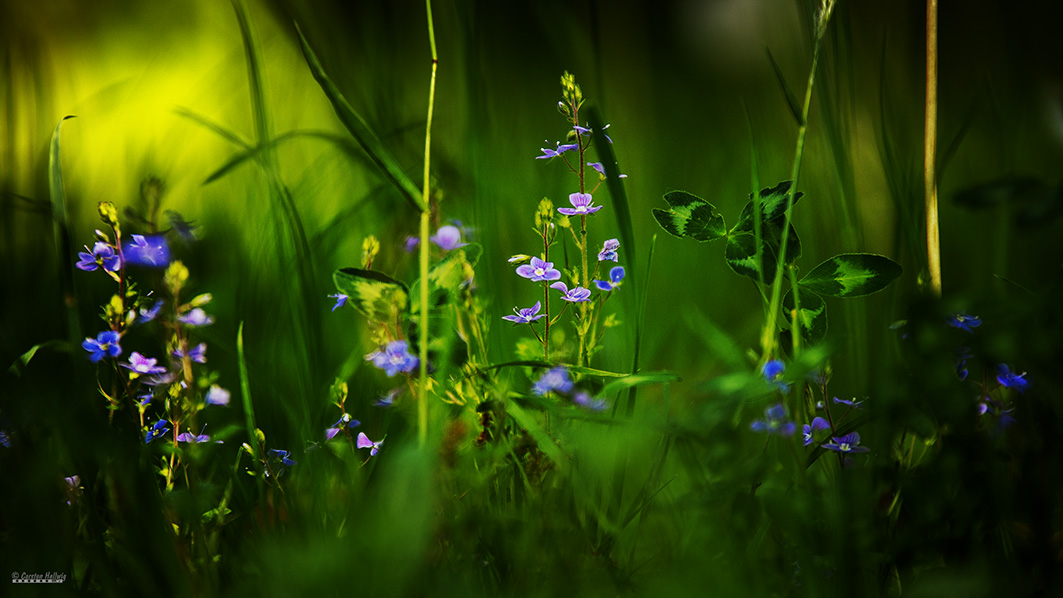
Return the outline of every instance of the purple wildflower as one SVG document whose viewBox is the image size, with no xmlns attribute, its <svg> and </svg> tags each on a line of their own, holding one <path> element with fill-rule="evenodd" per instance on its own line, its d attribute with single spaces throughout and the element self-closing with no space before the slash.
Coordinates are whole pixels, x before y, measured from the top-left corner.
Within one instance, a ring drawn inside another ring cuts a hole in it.
<svg viewBox="0 0 1063 598">
<path fill-rule="evenodd" d="M 574 404 L 592 411 L 603 411 L 606 407 L 606 402 L 602 399 L 595 399 L 585 392 L 581 391 L 576 393 L 573 399 Z"/>
<path fill-rule="evenodd" d="M 619 286 L 625 275 L 625 271 L 623 267 L 619 266 L 615 266 L 610 270 L 609 277 L 610 281 L 595 280 L 594 282 L 598 289 L 604 292 L 610 292 Z"/>
<path fill-rule="evenodd" d="M 1029 383 L 1024 377 L 1026 372 L 1020 374 L 1012 373 L 1007 364 L 999 364 L 997 367 L 998 373 L 997 380 L 1003 387 L 1017 389 L 1021 394 L 1028 387 Z"/>
<path fill-rule="evenodd" d="M 394 402 L 397 397 L 402 391 L 402 387 L 397 387 L 379 398 L 374 404 L 375 406 L 385 408 L 394 406 Z"/>
<path fill-rule="evenodd" d="M 169 431 L 169 428 L 167 427 L 168 421 L 164 419 L 160 419 L 147 431 L 145 439 L 145 444 L 149 443 L 153 440 L 160 437 Z"/>
<path fill-rule="evenodd" d="M 461 242 L 461 231 L 458 227 L 450 225 L 446 225 L 439 228 L 436 234 L 430 237 L 431 242 L 432 242 L 444 250 L 448 251 L 466 245 Z"/>
<path fill-rule="evenodd" d="M 89 352 L 89 359 L 93 362 L 98 362 L 105 357 L 117 357 L 123 352 L 119 343 L 120 339 L 120 335 L 114 331 L 104 331 L 99 333 L 96 339 L 87 338 L 83 341 L 82 346 L 85 350 Z"/>
<path fill-rule="evenodd" d="M 792 436 L 796 430 L 796 426 L 794 422 L 786 420 L 786 407 L 781 403 L 765 409 L 765 419 L 754 421 L 751 425 L 751 429 L 755 431 L 786 436 Z"/>
<path fill-rule="evenodd" d="M 131 242 L 126 243 L 124 247 L 124 256 L 126 263 L 136 265 L 154 268 L 161 268 L 167 266 L 170 260 L 170 253 L 165 237 L 160 235 L 152 236 L 147 236 L 133 234 Z"/>
<path fill-rule="evenodd" d="M 519 324 L 529 324 L 543 317 L 541 314 L 537 315 L 541 308 L 541 302 L 538 302 L 531 307 L 522 309 L 514 308 L 515 315 L 508 315 L 501 317 L 504 319 Z"/>
<path fill-rule="evenodd" d="M 566 152 L 578 149 L 578 144 L 568 144 L 562 145 L 558 141 L 556 149 L 540 148 L 544 155 L 536 156 L 536 159 L 548 159 L 556 157 Z"/>
<path fill-rule="evenodd" d="M 138 323 L 143 324 L 151 321 L 155 319 L 159 313 L 165 302 L 164 300 L 159 300 L 150 308 L 141 307 L 139 311 L 140 316 L 137 321 Z"/>
<path fill-rule="evenodd" d="M 544 261 L 536 257 L 532 257 L 529 264 L 523 264 L 516 269 L 516 273 L 520 276 L 531 280 L 534 282 L 556 280 L 560 279 L 561 274 L 559 270 L 553 268 L 553 263 Z"/>
<path fill-rule="evenodd" d="M 349 296 L 345 294 L 332 294 L 327 297 L 336 299 L 336 302 L 332 309 L 332 312 L 335 312 L 335 310 L 345 305 L 349 299 Z"/>
<path fill-rule="evenodd" d="M 214 317 L 207 315 L 203 309 L 198 307 L 193 309 L 186 314 L 178 317 L 179 321 L 187 325 L 197 327 L 211 325 L 214 321 Z"/>
<path fill-rule="evenodd" d="M 614 238 L 604 241 L 603 248 L 598 255 L 598 261 L 611 261 L 618 262 L 618 255 L 617 251 L 620 245 L 619 240 Z"/>
<path fill-rule="evenodd" d="M 409 353 L 407 341 L 403 340 L 397 340 L 389 343 L 383 348 L 366 356 L 366 361 L 372 361 L 377 368 L 384 369 L 389 378 L 400 372 L 411 372 L 419 365 L 419 358 Z"/>
<path fill-rule="evenodd" d="M 573 387 L 573 383 L 569 378 L 567 370 L 564 366 L 557 366 L 544 373 L 537 382 L 533 385 L 532 389 L 535 394 L 541 396 L 546 394 L 551 391 L 555 391 L 565 393 L 569 392 Z"/>
<path fill-rule="evenodd" d="M 177 441 L 187 443 L 204 443 L 209 441 L 210 437 L 204 433 L 206 425 L 205 423 L 199 435 L 195 435 L 189 432 L 182 433 L 177 436 Z"/>
<path fill-rule="evenodd" d="M 810 446 L 814 440 L 815 431 L 830 429 L 830 424 L 826 419 L 816 416 L 810 424 L 805 424 L 803 427 L 804 446 Z"/>
<path fill-rule="evenodd" d="M 212 384 L 205 397 L 206 403 L 212 405 L 227 406 L 230 401 L 231 395 L 229 391 L 217 385 L 213 385 Z"/>
<path fill-rule="evenodd" d="M 869 452 L 870 448 L 859 446 L 860 440 L 860 436 L 858 432 L 853 432 L 842 437 L 832 437 L 833 442 L 823 444 L 822 448 L 833 451 L 843 453 L 860 453 Z"/>
<path fill-rule="evenodd" d="M 839 399 L 838 397 L 834 397 L 833 400 L 834 403 L 844 405 L 853 409 L 863 409 L 862 405 L 865 401 L 855 401 L 855 397 L 853 400 L 849 400 Z"/>
<path fill-rule="evenodd" d="M 182 350 L 177 349 L 172 352 L 172 356 L 177 360 L 183 359 L 186 356 L 192 361 L 199 363 L 206 363 L 206 358 L 205 354 L 207 347 L 205 343 L 200 343 L 187 352 L 187 356 Z"/>
<path fill-rule="evenodd" d="M 582 216 L 594 213 L 600 210 L 603 206 L 594 206 L 592 195 L 588 193 L 573 193 L 569 195 L 569 200 L 573 208 L 557 208 L 560 213 L 567 216 Z"/>
<path fill-rule="evenodd" d="M 982 320 L 978 317 L 969 315 L 964 313 L 958 313 L 948 317 L 946 322 L 949 326 L 967 331 L 968 332 L 973 332 L 972 328 L 978 327 L 982 324 Z"/>
<path fill-rule="evenodd" d="M 600 174 L 604 178 L 607 176 L 604 167 L 602 163 L 594 162 L 588 162 L 587 165 L 590 166 Z M 628 175 L 624 174 L 619 174 L 617 178 L 627 178 Z"/>
<path fill-rule="evenodd" d="M 293 466 L 298 463 L 290 458 L 290 451 L 278 449 L 269 449 L 266 454 L 272 458 L 279 460 L 283 465 L 289 467 Z"/>
<path fill-rule="evenodd" d="M 411 253 L 418 247 L 420 239 L 416 236 L 407 236 L 404 241 L 404 249 L 407 253 Z"/>
<path fill-rule="evenodd" d="M 326 441 L 330 440 L 345 428 L 353 428 L 361 424 L 360 422 L 351 418 L 352 417 L 348 414 L 344 412 L 334 425 L 326 429 Z"/>
<path fill-rule="evenodd" d="M 575 287 L 570 290 L 564 282 L 559 281 L 549 286 L 562 292 L 561 299 L 571 302 L 586 302 L 590 300 L 591 290 L 581 287 Z"/>
<path fill-rule="evenodd" d="M 128 363 L 121 363 L 120 365 L 138 374 L 147 375 L 160 374 L 165 372 L 166 368 L 156 365 L 158 359 L 154 358 L 148 358 L 135 351 L 130 356 Z"/>
<path fill-rule="evenodd" d="M 99 241 L 94 244 L 92 251 L 85 246 L 86 252 L 78 252 L 79 262 L 75 265 L 79 269 L 85 271 L 93 271 L 100 267 L 107 271 L 114 272 L 120 269 L 121 263 L 119 256 L 115 254 L 114 248 L 110 245 L 101 241 Z"/>
<path fill-rule="evenodd" d="M 785 368 L 784 363 L 780 360 L 769 360 L 762 368 L 762 374 L 767 381 L 774 386 L 781 392 L 785 393 L 790 390 L 789 384 L 783 381 L 782 378 Z"/>
<path fill-rule="evenodd" d="M 365 448 L 371 448 L 370 457 L 374 456 L 378 453 L 383 442 L 383 440 L 374 442 L 367 437 L 365 433 L 359 432 L 356 441 L 356 447 L 360 449 Z"/>
</svg>

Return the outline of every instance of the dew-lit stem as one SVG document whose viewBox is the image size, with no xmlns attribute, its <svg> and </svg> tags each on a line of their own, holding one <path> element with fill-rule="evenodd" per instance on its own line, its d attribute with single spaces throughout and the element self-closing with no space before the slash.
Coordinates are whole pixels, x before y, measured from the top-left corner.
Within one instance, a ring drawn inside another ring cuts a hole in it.
<svg viewBox="0 0 1063 598">
<path fill-rule="evenodd" d="M 438 60 L 432 15 L 431 0 L 426 0 L 426 13 L 431 55 L 431 73 L 426 124 L 422 203 L 422 211 L 420 221 L 420 236 L 419 273 L 421 282 L 420 289 L 419 352 L 418 435 L 419 444 L 422 448 L 427 442 L 427 402 L 428 376 L 427 363 L 429 339 L 428 334 L 428 300 L 429 226 L 431 211 L 429 199 L 430 195 L 430 153 L 436 79 Z"/>
<path fill-rule="evenodd" d="M 926 81 L 924 148 L 924 181 L 928 266 L 931 290 L 935 297 L 940 297 L 942 292 L 940 246 L 936 178 L 937 108 L 937 71 L 938 67 L 937 54 L 937 0 L 927 0 Z"/>
</svg>

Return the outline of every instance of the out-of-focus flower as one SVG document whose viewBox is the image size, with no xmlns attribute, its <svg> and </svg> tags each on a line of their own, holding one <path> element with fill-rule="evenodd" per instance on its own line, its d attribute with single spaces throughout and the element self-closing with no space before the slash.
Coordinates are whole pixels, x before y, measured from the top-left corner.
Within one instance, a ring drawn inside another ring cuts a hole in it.
<svg viewBox="0 0 1063 598">
<path fill-rule="evenodd" d="M 142 375 L 147 375 L 160 374 L 166 371 L 166 368 L 156 365 L 158 359 L 154 358 L 148 358 L 135 351 L 130 356 L 128 363 L 120 363 L 119 365 Z"/>
<path fill-rule="evenodd" d="M 293 466 L 298 463 L 290 458 L 290 451 L 278 449 L 270 449 L 266 452 L 268 456 L 281 462 L 284 466 L 289 467 Z"/>
<path fill-rule="evenodd" d="M 197 327 L 210 325 L 214 322 L 214 318 L 206 314 L 206 313 L 202 308 L 196 307 L 184 315 L 178 317 L 179 321 L 187 325 Z"/>
<path fill-rule="evenodd" d="M 785 364 L 780 360 L 769 360 L 762 368 L 762 374 L 767 381 L 776 387 L 779 391 L 784 393 L 789 392 L 790 388 L 789 384 L 783 381 L 782 377 L 785 370 Z"/>
<path fill-rule="evenodd" d="M 196 435 L 189 432 L 182 433 L 177 436 L 177 441 L 185 443 L 204 443 L 209 441 L 210 437 L 204 434 L 206 424 L 204 424 L 199 435 Z"/>
<path fill-rule="evenodd" d="M 862 405 L 865 401 L 856 401 L 855 398 L 852 400 L 839 399 L 838 397 L 834 397 L 833 400 L 834 403 L 844 405 L 854 409 L 863 409 Z"/>
<path fill-rule="evenodd" d="M 431 241 L 442 249 L 448 251 L 466 245 L 465 243 L 461 243 L 461 231 L 458 227 L 450 225 L 444 225 L 438 229 L 436 234 L 430 237 Z"/>
<path fill-rule="evenodd" d="M 595 399 L 586 392 L 580 391 L 575 394 L 573 398 L 573 403 L 579 406 L 592 411 L 603 411 L 606 407 L 606 402 L 602 399 Z"/>
<path fill-rule="evenodd" d="M 949 326 L 961 329 L 969 332 L 973 332 L 972 329 L 981 325 L 982 321 L 979 317 L 973 316 L 963 313 L 958 313 L 948 317 L 946 322 Z"/>
<path fill-rule="evenodd" d="M 785 406 L 781 403 L 765 409 L 765 419 L 752 422 L 751 429 L 755 431 L 764 432 L 786 436 L 792 436 L 796 430 L 796 424 L 788 420 Z"/>
<path fill-rule="evenodd" d="M 603 248 L 598 254 L 598 261 L 611 261 L 618 262 L 618 251 L 620 244 L 616 238 L 604 241 Z"/>
<path fill-rule="evenodd" d="M 345 294 L 332 294 L 327 297 L 336 299 L 335 304 L 332 309 L 332 312 L 335 312 L 338 308 L 342 307 L 346 304 L 349 299 L 349 296 Z"/>
<path fill-rule="evenodd" d="M 999 364 L 997 367 L 998 373 L 997 380 L 1004 388 L 1012 388 L 1022 393 L 1029 385 L 1029 381 L 1025 380 L 1026 372 L 1019 374 L 1012 372 L 1007 364 Z"/>
<path fill-rule="evenodd" d="M 206 343 L 200 343 L 188 351 L 187 356 L 191 361 L 202 363 L 206 363 L 206 359 L 205 352 L 207 348 Z M 184 352 L 179 349 L 177 349 L 172 352 L 173 357 L 178 360 L 182 359 L 186 356 Z"/>
<path fill-rule="evenodd" d="M 544 373 L 536 383 L 532 387 L 533 392 L 538 395 L 545 395 L 547 392 L 554 391 L 565 393 L 569 392 L 573 387 L 573 383 L 569 378 L 567 369 L 563 366 L 557 366 Z"/>
<path fill-rule="evenodd" d="M 132 241 L 125 244 L 123 254 L 127 264 L 136 265 L 153 268 L 164 268 L 170 263 L 170 252 L 165 237 L 160 235 L 146 236 L 133 234 Z"/>
<path fill-rule="evenodd" d="M 211 385 L 206 395 L 205 399 L 207 404 L 223 406 L 227 406 L 230 401 L 231 395 L 229 391 L 217 385 Z"/>
<path fill-rule="evenodd" d="M 158 300 L 151 308 L 141 307 L 139 311 L 139 317 L 137 321 L 138 323 L 143 324 L 151 321 L 155 319 L 159 313 L 165 302 L 164 300 Z"/>
<path fill-rule="evenodd" d="M 409 353 L 407 341 L 403 340 L 397 340 L 389 343 L 381 349 L 366 356 L 366 361 L 372 361 L 376 367 L 384 370 L 390 378 L 399 372 L 411 372 L 419 365 L 419 358 Z"/>
</svg>

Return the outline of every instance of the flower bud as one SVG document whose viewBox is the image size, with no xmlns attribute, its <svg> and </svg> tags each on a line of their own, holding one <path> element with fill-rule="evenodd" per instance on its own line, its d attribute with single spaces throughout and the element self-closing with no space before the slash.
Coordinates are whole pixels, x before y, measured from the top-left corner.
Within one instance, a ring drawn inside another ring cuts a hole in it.
<svg viewBox="0 0 1063 598">
<path fill-rule="evenodd" d="M 117 228 L 119 224 L 117 210 L 115 206 L 112 202 L 100 202 L 98 205 L 98 214 L 102 221 L 112 227 Z"/>
</svg>

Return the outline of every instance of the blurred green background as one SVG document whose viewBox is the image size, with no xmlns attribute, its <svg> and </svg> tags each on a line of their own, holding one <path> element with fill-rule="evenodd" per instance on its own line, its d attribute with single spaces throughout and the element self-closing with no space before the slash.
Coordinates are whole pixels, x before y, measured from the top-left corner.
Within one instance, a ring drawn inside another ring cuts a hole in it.
<svg viewBox="0 0 1063 598">
<path fill-rule="evenodd" d="M 205 0 L 163 3 L 2 0 L 0 4 L 0 285 L 0 361 L 6 367 L 35 344 L 95 334 L 97 309 L 110 293 L 101 278 L 74 273 L 74 294 L 62 296 L 60 271 L 75 255 L 57 255 L 48 192 L 48 143 L 61 117 L 62 165 L 74 251 L 91 240 L 97 201 L 137 206 L 142 180 L 157 176 L 167 187 L 163 206 L 197 223 L 200 240 L 174 249 L 191 269 L 194 292 L 212 292 L 217 323 L 203 333 L 221 385 L 238 389 L 235 337 L 242 321 L 258 419 L 273 446 L 297 448 L 332 421 L 327 387 L 350 363 L 353 403 L 365 425 L 386 427 L 395 462 L 373 481 L 403 485 L 398 494 L 368 494 L 350 518 L 364 525 L 364 540 L 334 539 L 316 527 L 313 503 L 296 508 L 294 531 L 244 543 L 235 531 L 221 578 L 198 585 L 176 563 L 145 459 L 107 429 L 90 366 L 73 345 L 51 345 L 19 376 L 5 374 L 0 426 L 21 430 L 28 448 L 0 457 L 12 510 L 58 494 L 55 478 L 117 458 L 135 473 L 102 485 L 123 489 L 97 497 L 144 526 L 120 545 L 145 548 L 108 561 L 118 571 L 150 571 L 105 591 L 137 593 L 177 583 L 177 592 L 258 591 L 257 578 L 276 596 L 359 587 L 348 572 L 356 560 L 367 590 L 386 594 L 448 591 L 408 580 L 454 559 L 440 536 L 467 534 L 483 516 L 508 554 L 468 548 L 450 570 L 455 593 L 565 592 L 685 591 L 691 587 L 750 588 L 765 560 L 736 571 L 709 540 L 717 530 L 726 546 L 759 528 L 729 488 L 725 506 L 684 504 L 696 466 L 682 459 L 670 463 L 680 479 L 664 495 L 699 514 L 692 525 L 668 516 L 649 522 L 640 535 L 685 539 L 657 562 L 631 547 L 632 562 L 650 562 L 637 583 L 629 565 L 556 561 L 537 552 L 543 545 L 572 543 L 585 515 L 562 509 L 610 485 L 584 481 L 540 498 L 533 511 L 468 510 L 434 498 L 436 460 L 413 452 L 409 414 L 369 411 L 384 386 L 360 361 L 372 347 L 360 318 L 329 313 L 332 270 L 360 263 L 362 239 L 372 233 L 384 244 L 374 268 L 410 283 L 416 276 L 414 257 L 401 250 L 406 235 L 416 234 L 417 215 L 353 144 L 305 64 L 292 23 L 297 21 L 332 78 L 419 185 L 421 175 L 430 60 L 422 2 L 256 1 L 246 2 L 260 62 L 267 118 L 274 135 L 313 131 L 277 143 L 280 178 L 290 190 L 308 239 L 309 258 L 299 259 L 271 205 L 269 180 L 252 162 L 204 183 L 240 149 L 205 125 L 212 122 L 253 144 L 256 134 L 244 41 L 231 3 Z M 556 110 L 560 73 L 570 70 L 607 121 L 634 218 L 636 248 L 621 248 L 622 262 L 648 283 L 642 368 L 677 372 L 683 383 L 641 391 L 637 422 L 657 422 L 666 404 L 687 435 L 720 431 L 706 463 L 736 463 L 746 425 L 724 407 L 706 416 L 704 383 L 733 371 L 737 359 L 711 347 L 706 322 L 713 322 L 744 350 L 756 347 L 763 318 L 753 286 L 726 268 L 722 247 L 666 236 L 650 215 L 666 191 L 682 189 L 708 199 L 733 223 L 751 190 L 751 148 L 755 147 L 762 188 L 788 178 L 797 131 L 767 53 L 794 90 L 803 89 L 811 58 L 812 4 L 777 0 L 678 0 L 659 2 L 439 2 L 433 6 L 439 58 L 432 161 L 442 223 L 453 218 L 472 226 L 485 251 L 475 276 L 492 324 L 489 349 L 493 363 L 511 360 L 520 333 L 497 318 L 534 300 L 505 259 L 537 250 L 530 217 L 544 195 L 560 204 L 573 189 L 562 166 L 532 159 L 568 130 Z M 1058 283 L 1061 260 L 1058 213 L 1063 134 L 1063 49 L 1055 34 L 1063 9 L 1057 2 L 980 1 L 942 4 L 940 42 L 941 234 L 946 305 L 1004 315 L 1016 284 L 1043 296 Z M 906 274 L 884 293 L 851 302 L 830 302 L 836 393 L 847 396 L 884 395 L 900 383 L 886 361 L 898 353 L 890 323 L 909 317 L 926 259 L 921 237 L 924 25 L 922 2 L 840 2 L 830 24 L 814 91 L 795 224 L 804 246 L 804 270 L 839 252 L 875 252 L 901 262 Z M 4 565 L 71 570 L 68 545 L 16 546 L 18 540 L 51 534 L 62 545 L 70 522 L 56 516 L 41 530 L 4 512 Z M 652 465 L 618 461 L 621 447 L 657 446 L 634 425 L 614 434 L 572 428 L 570 443 L 602 452 L 585 457 L 605 480 L 619 467 L 658 471 Z M 1014 327 L 996 353 L 1058 354 L 1054 318 L 1024 340 Z M 618 372 L 630 367 L 632 329 L 621 328 L 595 365 Z M 595 244 L 618 234 L 605 187 L 596 196 L 606 207 L 591 234 Z M 768 593 L 793 570 L 782 560 L 755 593 Z M 781 508 L 783 485 L 757 514 Z M 66 306 L 78 313 L 81 331 L 67 330 Z M 652 236 L 657 234 L 653 267 L 644 269 Z M 876 501 L 878 490 L 868 481 L 860 496 Z M 82 532 L 102 538 L 108 520 Z M 629 305 L 619 316 L 630 326 L 636 318 Z M 327 495 L 320 480 L 304 496 Z M 241 422 L 237 409 L 216 425 Z M 62 510 L 39 506 L 40 519 Z M 699 553 L 714 564 L 699 572 Z M 846 542 L 840 526 L 831 539 Z"/>
</svg>

